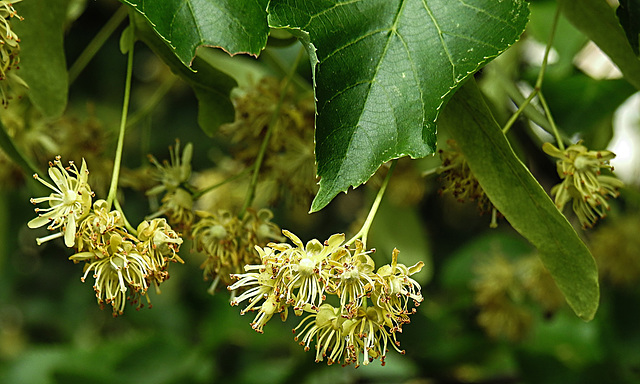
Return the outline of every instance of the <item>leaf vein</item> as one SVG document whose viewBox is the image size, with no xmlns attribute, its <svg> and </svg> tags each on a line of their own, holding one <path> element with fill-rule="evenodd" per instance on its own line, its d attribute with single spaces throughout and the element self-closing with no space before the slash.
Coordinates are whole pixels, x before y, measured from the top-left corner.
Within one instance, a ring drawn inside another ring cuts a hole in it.
<svg viewBox="0 0 640 384">
<path fill-rule="evenodd" d="M 443 37 L 443 32 L 441 28 L 432 11 L 425 0 L 422 0 L 423 5 L 428 14 L 432 21 L 438 32 L 439 38 L 448 59 L 452 67 L 452 78 L 454 83 L 456 83 L 456 77 L 455 73 L 456 71 L 456 67 L 453 61 L 452 57 L 446 44 Z"/>
</svg>

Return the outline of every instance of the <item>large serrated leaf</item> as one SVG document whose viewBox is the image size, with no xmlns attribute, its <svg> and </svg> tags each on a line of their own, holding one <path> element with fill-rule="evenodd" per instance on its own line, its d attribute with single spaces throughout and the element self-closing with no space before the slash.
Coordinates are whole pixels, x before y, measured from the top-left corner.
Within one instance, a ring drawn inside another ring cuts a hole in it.
<svg viewBox="0 0 640 384">
<path fill-rule="evenodd" d="M 614 10 L 604 0 L 557 0 L 566 18 L 578 29 L 588 37 L 602 49 L 618 67 L 628 81 L 638 89 L 640 89 L 640 61 L 636 56 L 628 41 L 624 31 L 616 17 Z"/>
<path fill-rule="evenodd" d="M 257 56 L 266 44 L 269 29 L 267 23 L 266 11 L 268 0 L 217 0 L 213 1 L 191 0 L 167 0 L 155 1 L 133 0 L 120 0 L 124 3 L 132 6 L 150 22 L 154 30 L 172 47 L 175 54 L 185 66 L 189 66 L 196 54 L 196 49 L 201 46 L 219 47 L 231 54 L 246 53 Z"/>
<path fill-rule="evenodd" d="M 68 80 L 64 47 L 64 25 L 68 0 L 29 0 L 18 3 L 15 6 L 17 13 L 25 19 L 19 22 L 14 22 L 12 27 L 21 39 L 20 68 L 18 74 L 29 86 L 27 93 L 31 101 L 45 116 L 54 118 L 60 116 L 66 108 L 68 92 Z"/>
<path fill-rule="evenodd" d="M 538 249 L 540 258 L 565 296 L 568 303 L 577 315 L 586 321 L 592 319 L 598 307 L 599 301 L 599 289 L 597 268 L 594 259 L 571 225 L 559 211 L 540 185 L 516 156 L 485 103 L 474 81 L 470 80 L 465 86 L 460 89 L 447 105 L 438 122 L 440 126 L 448 131 L 466 157 L 470 168 L 492 202 L 515 229 Z"/>
<path fill-rule="evenodd" d="M 460 82 L 516 41 L 524 29 L 528 16 L 527 2 L 516 0 L 392 0 L 317 1 L 299 0 L 272 0 L 269 7 L 269 24 L 273 27 L 289 28 L 305 35 L 303 40 L 311 57 L 317 55 L 317 61 L 313 62 L 317 113 L 316 126 L 316 156 L 321 187 L 312 205 L 311 211 L 321 210 L 340 192 L 364 183 L 385 161 L 403 156 L 420 157 L 433 153 L 435 146 L 435 122 L 439 108 Z"/>
</svg>

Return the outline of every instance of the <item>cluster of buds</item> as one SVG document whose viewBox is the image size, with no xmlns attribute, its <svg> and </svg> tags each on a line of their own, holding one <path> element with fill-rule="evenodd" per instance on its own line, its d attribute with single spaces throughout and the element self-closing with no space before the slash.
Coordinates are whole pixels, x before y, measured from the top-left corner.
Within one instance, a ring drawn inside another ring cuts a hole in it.
<svg viewBox="0 0 640 384">
<path fill-rule="evenodd" d="M 166 216 L 171 224 L 181 230 L 189 230 L 194 220 L 192 188 L 188 183 L 191 176 L 191 161 L 193 153 L 193 147 L 191 143 L 188 143 L 180 155 L 180 142 L 176 141 L 175 148 L 170 147 L 170 163 L 166 160 L 161 163 L 154 157 L 150 155 L 149 159 L 156 167 L 156 171 L 153 176 L 160 183 L 147 191 L 147 195 L 153 196 L 165 193 L 161 201 L 162 204 L 159 210 L 154 216 Z"/>
<path fill-rule="evenodd" d="M 286 194 L 287 201 L 293 201 L 302 205 L 307 205 L 317 189 L 315 160 L 313 144 L 315 111 L 313 97 L 311 93 L 301 95 L 292 90 L 287 91 L 282 100 L 280 96 L 284 83 L 272 77 L 266 77 L 249 89 L 239 89 L 233 95 L 233 101 L 236 113 L 235 122 L 220 126 L 220 132 L 230 138 L 232 145 L 230 149 L 234 156 L 234 159 L 247 166 L 252 166 L 262 142 L 267 134 L 270 124 L 275 124 L 272 128 L 261 170 L 261 188 L 270 196 L 266 199 L 272 202 Z M 280 107 L 276 121 L 271 122 L 276 107 L 280 102 Z"/>
<path fill-rule="evenodd" d="M 114 316 L 122 314 L 127 300 L 139 308 L 143 306 L 141 297 L 146 297 L 149 304 L 147 289 L 152 283 L 159 290 L 158 286 L 169 277 L 167 269 L 170 262 L 182 262 L 177 253 L 182 240 L 178 233 L 174 232 L 164 219 L 144 220 L 133 234 L 127 230 L 125 220 L 119 211 L 110 209 L 108 204 L 104 199 L 95 201 L 91 210 L 93 193 L 87 181 L 88 171 L 84 159 L 79 171 L 72 161 L 67 168 L 63 167 L 58 156 L 55 161 L 49 164 L 49 175 L 53 183 L 43 180 L 36 173 L 34 177 L 54 192 L 47 197 L 31 199 L 34 204 L 49 202 L 50 208 L 35 208 L 39 216 L 28 223 L 29 227 L 36 228 L 49 224 L 48 229 L 56 233 L 36 240 L 39 244 L 60 237 L 64 237 L 65 245 L 78 251 L 68 259 L 76 263 L 84 262 L 83 283 L 90 273 L 95 279 L 94 288 L 99 305 L 103 307 L 105 303 L 112 306 Z"/>
<path fill-rule="evenodd" d="M 542 148 L 549 155 L 557 158 L 557 173 L 563 181 L 552 188 L 551 193 L 555 198 L 555 203 L 561 211 L 568 202 L 572 201 L 572 207 L 583 228 L 591 228 L 599 218 L 605 217 L 607 212 L 610 208 L 608 198 L 616 198 L 619 194 L 618 189 L 623 187 L 623 183 L 613 175 L 601 175 L 602 168 L 612 172 L 613 168 L 609 161 L 616 157 L 613 152 L 605 150 L 601 151 L 591 151 L 579 142 L 561 150 L 550 143 L 545 143 Z"/>
<path fill-rule="evenodd" d="M 446 141 L 450 150 L 438 150 L 443 164 L 437 170 L 444 185 L 439 191 L 440 195 L 449 193 L 455 197 L 461 203 L 468 201 L 476 201 L 479 212 L 483 214 L 491 212 L 492 216 L 490 227 L 496 229 L 498 211 L 491 202 L 477 179 L 470 169 L 466 159 L 454 140 L 451 139 Z"/>
<path fill-rule="evenodd" d="M 315 239 L 304 245 L 300 239 L 289 231 L 283 230 L 283 234 L 293 242 L 294 246 L 286 243 L 270 243 L 264 248 L 256 247 L 262 264 L 246 265 L 244 273 L 232 275 L 237 281 L 227 288 L 233 290 L 242 288 L 247 289 L 232 301 L 233 306 L 245 301 L 249 304 L 240 312 L 257 311 L 251 327 L 262 334 L 264 325 L 278 312 L 284 322 L 291 308 L 297 316 L 308 314 L 293 331 L 299 335 L 294 338 L 309 351 L 311 342 L 315 339 L 316 361 L 321 361 L 326 357 L 329 364 L 338 363 L 359 365 L 362 357 L 364 365 L 377 358 L 384 364 L 388 344 L 402 354 L 396 334 L 402 331 L 402 325 L 410 322 L 409 317 L 423 299 L 420 285 L 410 277 L 422 269 L 422 261 L 411 267 L 398 263 L 398 250 L 393 251 L 391 264 L 382 266 L 375 272 L 375 264 L 361 242 L 356 239 L 354 249 L 344 245 L 345 238 L 343 234 L 335 234 L 323 243 Z M 334 304 L 326 302 L 328 294 L 337 297 Z M 413 307 L 409 308 L 409 302 L 413 302 Z"/>
<path fill-rule="evenodd" d="M 27 87 L 26 83 L 18 76 L 15 73 L 20 61 L 19 55 L 20 51 L 19 39 L 15 32 L 11 29 L 10 21 L 13 17 L 22 20 L 13 7 L 13 4 L 22 0 L 13 0 L 11 3 L 3 0 L 0 3 L 0 100 L 3 106 L 6 106 L 10 97 L 9 90 L 13 85 L 12 83 Z"/>
<path fill-rule="evenodd" d="M 198 221 L 192 228 L 191 235 L 193 243 L 197 250 L 205 255 L 206 259 L 201 267 L 204 271 L 205 280 L 214 279 L 208 293 L 213 293 L 221 280 L 225 287 L 232 283 L 230 276 L 241 272 L 244 265 L 259 263 L 260 259 L 253 248 L 257 245 L 266 245 L 269 241 L 281 239 L 279 226 L 271 222 L 273 215 L 270 210 L 264 209 L 257 212 L 249 210 L 245 213 L 242 219 L 228 211 L 222 210 L 217 213 L 197 211 Z"/>
</svg>

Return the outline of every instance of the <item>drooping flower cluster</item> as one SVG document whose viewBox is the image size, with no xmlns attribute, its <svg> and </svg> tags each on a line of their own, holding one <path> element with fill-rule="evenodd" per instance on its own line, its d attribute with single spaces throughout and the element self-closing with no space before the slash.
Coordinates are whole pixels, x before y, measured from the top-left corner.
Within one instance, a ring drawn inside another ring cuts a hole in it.
<svg viewBox="0 0 640 384">
<path fill-rule="evenodd" d="M 459 202 L 476 201 L 478 209 L 481 214 L 492 212 L 492 218 L 490 226 L 493 228 L 497 227 L 497 218 L 498 212 L 491 202 L 469 167 L 464 155 L 458 147 L 455 141 L 450 139 L 447 143 L 450 149 L 448 150 L 438 150 L 443 164 L 437 171 L 444 185 L 439 191 L 440 195 L 449 193 L 455 197 Z"/>
<path fill-rule="evenodd" d="M 159 284 L 169 277 L 167 269 L 170 262 L 182 262 L 177 253 L 182 242 L 180 235 L 173 231 L 165 219 L 144 220 L 133 234 L 127 230 L 125 219 L 119 211 L 110 209 L 109 204 L 104 200 L 95 201 L 91 210 L 93 193 L 87 181 L 88 171 L 84 159 L 79 171 L 71 161 L 69 167 L 65 168 L 61 165 L 60 157 L 50 164 L 49 174 L 52 184 L 34 175 L 35 178 L 54 191 L 50 196 L 31 199 L 34 204 L 49 202 L 50 208 L 36 208 L 38 216 L 27 224 L 33 229 L 49 223 L 48 229 L 57 233 L 37 240 L 38 244 L 63 236 L 66 246 L 75 248 L 77 253 L 68 258 L 76 263 L 84 262 L 83 283 L 89 274 L 96 280 L 93 286 L 99 305 L 111 304 L 114 316 L 122 314 L 126 302 L 130 301 L 139 308 L 143 306 L 141 298 L 145 297 L 149 301 L 147 290 L 153 283 L 159 294 Z"/>
<path fill-rule="evenodd" d="M 16 85 L 27 87 L 26 83 L 14 72 L 19 68 L 20 40 L 16 34 L 11 28 L 11 19 L 15 17 L 20 20 L 23 20 L 17 13 L 12 5 L 22 0 L 14 0 L 10 2 L 2 0 L 0 3 L 0 101 L 2 105 L 6 107 L 11 96 L 9 90 Z"/>
<path fill-rule="evenodd" d="M 489 336 L 496 338 L 505 338 L 511 341 L 519 341 L 527 335 L 533 323 L 534 311 L 535 306 L 539 307 L 547 314 L 551 314 L 560 308 L 564 303 L 564 297 L 555 284 L 550 274 L 545 268 L 537 255 L 532 255 L 516 260 L 511 260 L 500 254 L 495 254 L 474 268 L 475 277 L 473 284 L 475 295 L 474 301 L 480 308 L 477 318 L 477 322 Z"/>
<path fill-rule="evenodd" d="M 233 95 L 233 101 L 236 112 L 235 122 L 220 126 L 220 132 L 231 139 L 231 149 L 235 160 L 251 167 L 266 135 L 277 105 L 281 105 L 269 139 L 261 173 L 261 187 L 269 196 L 268 200 L 273 201 L 285 195 L 287 199 L 306 206 L 317 189 L 314 149 L 314 127 L 315 111 L 312 93 L 300 94 L 292 90 L 288 90 L 280 103 L 280 99 L 283 83 L 274 78 L 266 77 L 249 89 L 238 89 Z"/>
<path fill-rule="evenodd" d="M 191 161 L 193 153 L 193 147 L 191 143 L 186 144 L 181 156 L 180 153 L 180 142 L 176 141 L 175 149 L 170 147 L 170 162 L 166 161 L 162 163 L 158 162 L 155 157 L 149 156 L 150 161 L 157 167 L 153 177 L 161 183 L 147 191 L 147 195 L 154 196 L 164 192 L 165 194 L 162 199 L 162 205 L 155 216 L 165 215 L 171 224 L 182 230 L 188 230 L 194 220 L 193 203 L 193 199 L 190 186 L 188 182 L 191 176 Z"/>
<path fill-rule="evenodd" d="M 343 245 L 345 238 L 343 234 L 332 235 L 324 244 L 315 239 L 304 245 L 299 238 L 290 232 L 283 230 L 283 234 L 293 242 L 293 246 L 286 243 L 271 243 L 264 247 L 255 247 L 260 256 L 261 264 L 245 266 L 245 273 L 232 275 L 238 281 L 227 288 L 231 290 L 242 288 L 248 289 L 230 303 L 235 306 L 244 301 L 248 303 L 241 313 L 256 311 L 256 315 L 250 326 L 259 333 L 275 313 L 285 320 L 291 308 L 296 316 L 308 314 L 293 331 L 298 334 L 295 339 L 309 351 L 312 340 L 316 342 L 316 362 L 322 361 L 326 357 L 329 364 L 338 363 L 359 365 L 361 361 L 366 364 L 378 358 L 383 364 L 389 344 L 401 354 L 396 336 L 423 299 L 420 285 L 410 277 L 422 269 L 422 261 L 411 267 L 398 263 L 398 250 L 393 251 L 391 264 L 382 266 L 375 272 L 375 264 L 360 241 L 356 240 L 354 249 Z M 336 304 L 327 303 L 327 295 L 336 296 Z"/>
<path fill-rule="evenodd" d="M 269 241 L 281 239 L 279 226 L 271 222 L 273 215 L 268 209 L 263 209 L 257 212 L 249 209 L 241 219 L 227 211 L 222 210 L 217 213 L 197 212 L 199 218 L 196 224 L 192 227 L 191 234 L 194 245 L 198 251 L 203 252 L 207 257 L 201 267 L 204 271 L 205 280 L 214 279 L 209 291 L 213 293 L 221 280 L 225 286 L 232 284 L 231 274 L 241 273 L 244 265 L 261 262 L 253 247 L 257 246 L 265 246 Z"/>
<path fill-rule="evenodd" d="M 610 151 L 591 151 L 579 142 L 561 150 L 550 143 L 545 143 L 542 148 L 548 154 L 558 159 L 557 164 L 557 173 L 563 181 L 552 188 L 551 193 L 555 198 L 555 203 L 561 211 L 567 203 L 571 201 L 573 210 L 577 216 L 583 228 L 591 228 L 599 218 L 605 217 L 607 212 L 610 208 L 608 198 L 616 198 L 619 194 L 618 189 L 623 187 L 623 183 L 613 175 L 601 175 L 602 168 L 612 172 L 613 168 L 609 163 L 616 155 Z"/>
</svg>

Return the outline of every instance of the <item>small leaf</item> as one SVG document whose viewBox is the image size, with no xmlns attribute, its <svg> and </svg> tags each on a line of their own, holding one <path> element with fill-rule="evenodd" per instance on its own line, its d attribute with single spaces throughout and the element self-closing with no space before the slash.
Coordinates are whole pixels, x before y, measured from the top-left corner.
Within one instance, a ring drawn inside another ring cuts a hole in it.
<svg viewBox="0 0 640 384">
<path fill-rule="evenodd" d="M 571 23 L 602 49 L 618 67 L 628 81 L 638 89 L 640 89 L 640 62 L 631 48 L 625 34 L 616 17 L 613 10 L 606 1 L 600 0 L 558 0 L 558 4 L 562 7 L 562 12 Z"/>
<path fill-rule="evenodd" d="M 63 40 L 63 25 L 65 21 L 68 0 L 28 0 L 15 4 L 16 11 L 25 20 L 12 23 L 12 27 L 21 39 L 20 66 L 18 74 L 29 86 L 27 93 L 32 103 L 45 115 L 52 118 L 59 117 L 66 108 L 68 92 L 68 79 Z"/>
<path fill-rule="evenodd" d="M 640 0 L 620 0 L 620 4 L 616 11 L 616 14 L 625 32 L 627 38 L 636 56 L 640 57 Z"/>
<path fill-rule="evenodd" d="M 133 29 L 131 25 L 128 25 L 123 31 L 120 38 L 119 43 L 120 52 L 125 56 L 129 51 L 133 45 L 135 41 L 134 33 Z"/>
<path fill-rule="evenodd" d="M 152 27 L 166 42 L 171 47 L 173 52 L 185 66 L 190 66 L 196 54 L 196 50 L 199 46 L 220 47 L 232 55 L 239 53 L 247 53 L 257 56 L 266 45 L 269 30 L 266 12 L 268 0 L 218 0 L 212 1 L 178 0 L 146 1 L 142 0 L 120 0 L 131 6 L 148 20 Z"/>
<path fill-rule="evenodd" d="M 516 156 L 494 119 L 474 81 L 470 80 L 465 86 L 460 89 L 449 103 L 439 120 L 439 126 L 446 130 L 456 141 L 467 160 L 471 170 L 477 178 L 490 200 L 516 230 L 538 249 L 540 258 L 565 296 L 568 303 L 577 315 L 585 320 L 590 320 L 594 317 L 599 301 L 599 290 L 597 268 L 595 262 L 588 249 L 536 180 Z"/>
<path fill-rule="evenodd" d="M 269 24 L 273 27 L 288 28 L 301 39 L 311 57 L 314 74 L 317 116 L 316 123 L 316 152 L 320 189 L 312 204 L 311 211 L 318 211 L 328 204 L 338 193 L 366 182 L 381 164 L 391 159 L 408 155 L 415 158 L 433 153 L 435 149 L 435 120 L 443 103 L 460 82 L 516 41 L 524 29 L 529 14 L 526 2 L 518 0 L 429 0 L 359 0 L 346 2 L 295 0 L 271 0 L 269 7 Z"/>
<path fill-rule="evenodd" d="M 232 77 L 212 66 L 209 61 L 196 56 L 190 69 L 182 64 L 178 58 L 173 54 L 171 48 L 160 39 L 141 16 L 135 15 L 134 19 L 136 36 L 147 45 L 170 67 L 173 72 L 187 82 L 192 88 L 198 100 L 198 122 L 201 128 L 207 135 L 212 136 L 221 124 L 233 122 L 235 115 L 234 107 L 229 96 L 232 89 L 238 85 Z"/>
</svg>

